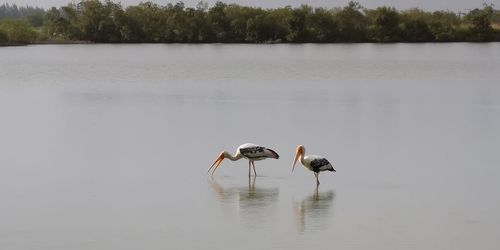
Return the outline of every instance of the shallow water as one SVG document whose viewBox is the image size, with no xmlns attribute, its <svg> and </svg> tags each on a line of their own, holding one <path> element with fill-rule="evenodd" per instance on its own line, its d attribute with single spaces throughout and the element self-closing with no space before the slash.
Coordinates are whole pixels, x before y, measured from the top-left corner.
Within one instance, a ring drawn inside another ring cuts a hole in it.
<svg viewBox="0 0 500 250">
<path fill-rule="evenodd" d="M 471 44 L 324 45 L 88 45 L 9 47 L 0 49 L 0 243 L 2 249 L 285 249 L 324 248 L 347 249 L 492 249 L 500 244 L 497 234 L 500 230 L 500 159 L 497 152 L 500 144 L 500 43 Z M 212 178 L 206 172 L 221 150 L 233 151 L 244 142 L 253 142 L 275 149 L 282 157 L 256 162 L 258 177 L 247 178 L 248 163 L 225 161 Z M 314 175 L 302 167 L 290 173 L 294 149 L 299 144 L 306 145 L 307 153 L 323 155 L 333 162 L 338 173 L 320 173 L 321 185 L 316 189 Z"/>
</svg>

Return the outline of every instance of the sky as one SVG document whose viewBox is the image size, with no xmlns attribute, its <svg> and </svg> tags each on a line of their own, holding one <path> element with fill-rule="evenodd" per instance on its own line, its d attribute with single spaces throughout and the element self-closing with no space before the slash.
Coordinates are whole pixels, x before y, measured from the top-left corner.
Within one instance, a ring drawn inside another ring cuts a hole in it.
<svg viewBox="0 0 500 250">
<path fill-rule="evenodd" d="M 445 1 L 433 0 L 357 0 L 361 5 L 368 8 L 374 8 L 380 6 L 390 6 L 395 7 L 398 9 L 406 9 L 414 7 L 418 7 L 427 10 L 443 10 L 462 11 L 475 8 L 480 8 L 484 2 L 488 3 L 492 3 L 498 8 L 500 8 L 500 0 L 449 0 Z M 222 0 L 226 3 L 235 3 L 247 6 L 256 6 L 268 8 L 282 7 L 288 5 L 295 7 L 303 4 L 307 4 L 316 7 L 334 7 L 345 6 L 349 0 Z M 0 4 L 4 3 L 15 4 L 22 6 L 28 5 L 46 8 L 54 6 L 58 7 L 63 6 L 74 0 L 0 0 Z M 141 0 L 114 0 L 114 2 L 121 2 L 123 6 L 131 5 L 135 5 L 141 2 Z M 171 0 L 150 0 L 163 5 L 169 3 L 174 3 L 179 1 Z M 195 6 L 200 0 L 182 0 L 188 6 Z M 217 0 L 204 0 L 210 4 L 213 4 Z"/>
</svg>

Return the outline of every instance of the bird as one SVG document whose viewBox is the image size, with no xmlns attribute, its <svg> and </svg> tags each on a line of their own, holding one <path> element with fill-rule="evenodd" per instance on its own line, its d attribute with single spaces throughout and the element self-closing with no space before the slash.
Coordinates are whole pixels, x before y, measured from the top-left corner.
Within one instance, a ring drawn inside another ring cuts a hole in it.
<svg viewBox="0 0 500 250">
<path fill-rule="evenodd" d="M 319 178 L 319 173 L 323 171 L 327 171 L 336 172 L 331 163 L 325 158 L 321 156 L 311 155 L 309 155 L 305 156 L 305 147 L 301 145 L 299 145 L 296 149 L 296 151 L 292 169 L 292 173 L 293 172 L 297 161 L 300 156 L 300 161 L 304 167 L 311 171 L 313 171 L 317 181 L 317 187 L 320 183 Z"/>
<path fill-rule="evenodd" d="M 264 147 L 251 143 L 245 143 L 237 148 L 236 153 L 233 155 L 223 150 L 212 165 L 208 170 L 209 173 L 213 168 L 212 175 L 213 175 L 224 159 L 227 158 L 233 161 L 236 161 L 242 158 L 245 158 L 249 160 L 249 177 L 251 174 L 251 164 L 253 167 L 254 175 L 257 176 L 255 168 L 254 161 L 265 160 L 263 159 L 270 158 L 279 159 L 279 156 L 274 150 Z"/>
</svg>

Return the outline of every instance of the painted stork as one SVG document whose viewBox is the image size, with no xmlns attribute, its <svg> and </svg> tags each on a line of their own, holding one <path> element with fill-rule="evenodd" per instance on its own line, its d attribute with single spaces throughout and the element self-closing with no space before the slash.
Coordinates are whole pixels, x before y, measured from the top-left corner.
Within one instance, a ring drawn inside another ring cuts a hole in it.
<svg viewBox="0 0 500 250">
<path fill-rule="evenodd" d="M 293 164 L 292 171 L 293 172 L 297 161 L 300 156 L 300 161 L 304 167 L 311 171 L 313 171 L 317 181 L 317 185 L 319 185 L 320 184 L 319 179 L 319 173 L 323 171 L 327 171 L 336 172 L 331 163 L 325 158 L 321 156 L 311 155 L 304 156 L 305 152 L 305 147 L 301 145 L 300 145 L 296 148 L 296 152 Z"/>
<path fill-rule="evenodd" d="M 249 160 L 249 177 L 251 174 L 251 164 L 253 167 L 254 174 L 256 177 L 256 172 L 255 168 L 254 161 L 262 160 L 267 158 L 271 158 L 278 159 L 279 156 L 274 150 L 264 147 L 250 143 L 246 143 L 238 147 L 234 156 L 229 153 L 223 150 L 212 165 L 208 170 L 209 173 L 213 167 L 212 176 L 216 170 L 220 165 L 225 158 L 227 158 L 233 161 L 236 161 L 242 158 L 245 158 Z"/>
</svg>

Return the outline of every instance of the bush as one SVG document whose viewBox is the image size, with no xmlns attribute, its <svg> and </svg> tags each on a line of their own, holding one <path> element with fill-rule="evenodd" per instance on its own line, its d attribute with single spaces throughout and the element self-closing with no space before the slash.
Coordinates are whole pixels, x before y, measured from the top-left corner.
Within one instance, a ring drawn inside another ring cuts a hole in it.
<svg viewBox="0 0 500 250">
<path fill-rule="evenodd" d="M 0 31 L 0 43 L 4 43 L 8 41 L 8 38 L 6 33 L 1 30 Z"/>
<path fill-rule="evenodd" d="M 16 20 L 2 20 L 0 23 L 0 29 L 5 33 L 7 37 L 7 41 L 11 42 L 22 43 L 28 43 L 32 42 L 36 40 L 37 33 L 33 29 L 26 21 Z"/>
<path fill-rule="evenodd" d="M 432 41 L 435 39 L 427 23 L 421 20 L 409 20 L 404 22 L 400 25 L 400 29 L 402 33 L 403 40 L 410 42 L 425 42 Z"/>
</svg>

